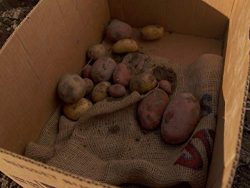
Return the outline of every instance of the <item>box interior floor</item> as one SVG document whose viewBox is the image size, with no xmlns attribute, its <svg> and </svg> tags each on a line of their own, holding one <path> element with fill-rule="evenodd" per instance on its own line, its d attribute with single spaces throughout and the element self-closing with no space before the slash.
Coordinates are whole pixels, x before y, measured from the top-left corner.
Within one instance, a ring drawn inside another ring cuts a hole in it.
<svg viewBox="0 0 250 188">
<path fill-rule="evenodd" d="M 241 48 L 241 58 L 237 60 L 236 53 L 232 51 L 233 45 L 238 45 L 237 37 L 242 37 L 242 42 L 246 37 L 240 31 L 246 28 L 246 24 L 238 25 L 239 18 L 237 16 L 244 6 L 250 6 L 247 2 L 238 0 L 234 6 L 234 0 L 220 2 L 213 0 L 208 1 L 186 0 L 178 3 L 174 0 L 162 1 L 155 1 L 109 0 L 91 1 L 93 0 L 75 1 L 63 0 L 57 1 L 41 0 L 0 51 L 1 75 L 0 85 L 3 90 L 0 94 L 1 103 L 0 112 L 1 129 L 0 134 L 0 147 L 15 153 L 22 154 L 27 143 L 38 138 L 43 126 L 59 104 L 56 94 L 56 85 L 60 76 L 66 72 L 80 72 L 84 62 L 86 49 L 91 45 L 102 41 L 103 29 L 111 18 L 117 18 L 125 21 L 135 27 L 139 27 L 149 24 L 162 24 L 168 32 L 163 39 L 153 42 L 139 42 L 141 49 L 146 53 L 164 57 L 175 63 L 190 64 L 203 53 L 211 53 L 225 56 L 225 69 L 220 104 L 214 155 L 218 155 L 218 158 L 213 157 L 212 166 L 212 173 L 209 178 L 209 186 L 221 185 L 223 171 L 227 165 L 232 166 L 234 156 L 224 165 L 224 152 L 223 139 L 225 139 L 223 112 L 229 118 L 224 122 L 229 124 L 234 123 L 239 127 L 242 109 L 242 105 L 235 105 L 243 101 L 246 82 L 242 83 L 238 80 L 246 80 L 248 67 L 246 52 L 249 46 L 243 42 Z M 232 137 L 235 141 L 228 150 L 231 155 L 236 147 L 238 135 Z M 240 75 L 233 85 L 231 76 Z M 239 30 L 234 39 L 232 36 L 236 30 L 237 25 Z M 243 66 L 234 71 L 237 62 Z M 236 103 L 229 102 L 232 98 L 236 99 Z M 232 21 L 228 22 L 228 17 L 232 16 Z M 238 106 L 232 111 L 232 105 Z M 230 170 L 227 175 L 226 182 L 231 172 Z M 244 11 L 240 15 L 248 15 Z M 237 87 L 239 94 L 235 91 Z M 227 132 L 228 136 L 233 134 Z M 214 9 L 208 5 L 213 5 Z"/>
</svg>

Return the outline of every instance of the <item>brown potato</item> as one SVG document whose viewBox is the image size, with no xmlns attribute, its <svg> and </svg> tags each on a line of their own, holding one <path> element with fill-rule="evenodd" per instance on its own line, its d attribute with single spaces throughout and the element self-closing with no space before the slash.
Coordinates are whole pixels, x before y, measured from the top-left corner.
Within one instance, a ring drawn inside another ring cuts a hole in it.
<svg viewBox="0 0 250 188">
<path fill-rule="evenodd" d="M 130 90 L 133 91 L 137 91 L 141 94 L 145 93 L 151 90 L 157 86 L 157 81 L 154 76 L 150 73 L 141 73 L 141 74 L 134 75 L 130 81 Z"/>
<path fill-rule="evenodd" d="M 159 83 L 159 87 L 169 94 L 173 93 L 172 92 L 171 83 L 167 80 L 161 80 Z"/>
<path fill-rule="evenodd" d="M 82 71 L 82 77 L 85 78 L 91 78 L 91 72 L 92 66 L 88 64 L 86 65 L 85 65 Z"/>
<path fill-rule="evenodd" d="M 132 39 L 122 39 L 118 41 L 113 45 L 112 49 L 114 53 L 121 54 L 125 53 L 134 52 L 138 51 L 139 49 L 138 45 L 136 41 Z"/>
<path fill-rule="evenodd" d="M 115 19 L 110 22 L 111 23 L 107 26 L 106 31 L 106 36 L 108 40 L 115 42 L 121 39 L 127 38 L 131 38 L 132 34 L 132 27 L 126 23 L 116 19 Z"/>
<path fill-rule="evenodd" d="M 169 101 L 169 97 L 168 96 L 163 90 L 159 89 L 155 89 L 147 96 L 141 101 L 138 107 L 138 114 L 140 122 L 141 127 L 148 130 L 152 130 L 160 126 L 162 116 L 167 105 Z"/>
<path fill-rule="evenodd" d="M 126 90 L 124 86 L 120 84 L 115 84 L 111 86 L 110 86 L 108 90 L 109 95 L 112 97 L 122 97 L 126 95 Z"/>
<path fill-rule="evenodd" d="M 88 50 L 87 54 L 90 59 L 97 60 L 97 59 L 107 55 L 108 53 L 104 45 L 102 44 L 97 44 L 92 46 L 88 49 Z"/>
<path fill-rule="evenodd" d="M 81 98 L 79 101 L 73 104 L 68 104 L 64 105 L 63 112 L 64 110 L 64 115 L 68 118 L 72 120 L 78 120 L 82 114 L 88 110 L 88 109 L 92 107 L 92 104 L 90 100 L 89 102 L 89 100 L 85 98 Z"/>
<path fill-rule="evenodd" d="M 103 81 L 107 81 L 111 78 L 116 66 L 116 62 L 111 58 L 107 57 L 104 57 L 100 58 L 96 61 L 95 62 L 92 67 L 91 72 L 91 77 L 93 81 L 97 83 Z"/>
<path fill-rule="evenodd" d="M 164 28 L 162 26 L 156 25 L 150 25 L 143 27 L 141 30 L 141 35 L 144 40 L 157 40 L 163 37 L 164 35 Z"/>
<path fill-rule="evenodd" d="M 97 102 L 105 99 L 108 95 L 108 89 L 111 85 L 110 83 L 106 81 L 101 81 L 103 82 L 98 83 L 94 88 L 92 92 L 92 98 L 93 102 Z"/>
<path fill-rule="evenodd" d="M 200 108 L 199 101 L 190 93 L 180 93 L 175 96 L 171 101 L 167 107 L 164 113 L 161 126 L 161 131 L 162 137 L 166 143 L 171 144 L 180 144 L 184 142 L 190 137 L 196 126 L 199 120 L 200 116 Z"/>
<path fill-rule="evenodd" d="M 92 80 L 88 78 L 84 78 L 83 80 L 85 83 L 86 94 L 92 93 L 90 92 L 93 90 L 94 86 L 94 84 Z"/>
<path fill-rule="evenodd" d="M 58 94 L 61 100 L 62 100 L 66 103 L 74 103 L 76 102 L 84 96 L 86 92 L 85 85 L 85 83 L 79 75 L 75 74 L 64 74 L 59 81 L 57 89 Z"/>
<path fill-rule="evenodd" d="M 114 83 L 120 84 L 126 86 L 128 85 L 131 78 L 131 73 L 130 69 L 129 69 L 127 64 L 123 63 L 119 63 L 116 67 L 113 74 L 113 79 Z"/>
</svg>

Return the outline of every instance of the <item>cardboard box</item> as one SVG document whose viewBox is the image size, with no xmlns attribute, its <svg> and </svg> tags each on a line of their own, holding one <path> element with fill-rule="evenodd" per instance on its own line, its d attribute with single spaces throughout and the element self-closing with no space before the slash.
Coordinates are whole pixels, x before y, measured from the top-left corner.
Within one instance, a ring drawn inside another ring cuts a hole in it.
<svg viewBox="0 0 250 188">
<path fill-rule="evenodd" d="M 64 72 L 79 72 L 83 64 L 84 53 L 88 46 L 101 41 L 103 29 L 111 18 L 122 19 L 136 28 L 147 24 L 156 23 L 162 24 L 169 31 L 183 34 L 181 40 L 183 44 L 178 47 L 173 45 L 176 39 L 166 44 L 160 43 L 165 48 L 170 48 L 177 51 L 182 49 L 187 55 L 187 61 L 193 61 L 200 53 L 209 52 L 223 53 L 225 60 L 224 69 L 214 150 L 208 178 L 207 187 L 229 187 L 232 183 L 239 155 L 240 149 L 249 71 L 249 52 L 250 0 L 184 0 L 180 1 L 172 0 L 139 0 L 135 1 L 129 0 L 83 0 L 79 1 L 63 0 L 41 0 L 17 29 L 0 51 L 0 84 L 1 88 L 0 97 L 0 157 L 0 170 L 24 187 L 110 187 L 107 185 L 77 176 L 21 156 L 27 143 L 38 138 L 43 127 L 58 105 L 55 89 L 59 78 Z M 193 36 L 198 37 L 200 42 L 194 43 L 188 39 Z"/>
</svg>

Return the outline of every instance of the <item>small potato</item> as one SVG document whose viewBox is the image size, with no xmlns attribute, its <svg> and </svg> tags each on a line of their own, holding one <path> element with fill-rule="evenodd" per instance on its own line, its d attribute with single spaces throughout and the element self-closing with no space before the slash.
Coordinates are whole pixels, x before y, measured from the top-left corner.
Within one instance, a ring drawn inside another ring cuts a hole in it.
<svg viewBox="0 0 250 188">
<path fill-rule="evenodd" d="M 163 37 L 164 33 L 164 28 L 162 26 L 156 25 L 150 25 L 143 27 L 141 30 L 141 35 L 144 40 L 157 40 Z"/>
<path fill-rule="evenodd" d="M 93 102 L 97 102 L 105 99 L 108 95 L 108 88 L 112 85 L 109 82 L 105 81 L 98 83 L 94 88 L 92 92 L 92 98 Z"/>
<path fill-rule="evenodd" d="M 86 65 L 85 65 L 82 71 L 82 77 L 85 78 L 91 78 L 91 72 L 92 66 L 88 64 Z"/>
<path fill-rule="evenodd" d="M 141 94 L 145 93 L 151 90 L 157 86 L 157 81 L 154 76 L 150 73 L 145 73 L 138 74 L 132 77 L 132 79 L 130 81 L 130 90 L 133 91 L 137 91 Z"/>
<path fill-rule="evenodd" d="M 131 73 L 130 69 L 129 69 L 127 64 L 123 63 L 119 63 L 116 67 L 113 74 L 113 79 L 114 83 L 120 84 L 126 86 L 128 85 L 131 78 Z"/>
<path fill-rule="evenodd" d="M 92 104 L 90 100 L 89 102 L 89 100 L 85 98 L 81 98 L 79 101 L 73 104 L 68 104 L 64 105 L 63 112 L 64 110 L 64 115 L 68 118 L 72 120 L 78 120 L 82 114 L 88 110 L 88 109 L 92 107 Z"/>
<path fill-rule="evenodd" d="M 159 126 L 161 122 L 162 116 L 167 105 L 169 101 L 169 97 L 168 96 L 163 90 L 159 89 L 155 89 L 147 96 L 141 101 L 138 107 L 138 114 L 140 122 L 141 127 L 148 130 L 152 130 L 158 127 L 160 127 Z"/>
<path fill-rule="evenodd" d="M 126 23 L 116 19 L 115 19 L 110 22 L 111 23 L 107 26 L 106 31 L 106 36 L 108 40 L 115 42 L 121 39 L 127 38 L 131 38 L 132 34 L 132 27 Z"/>
<path fill-rule="evenodd" d="M 92 46 L 88 49 L 88 50 L 87 54 L 89 58 L 95 60 L 99 58 L 107 55 L 108 53 L 104 45 L 102 44 L 97 44 Z"/>
<path fill-rule="evenodd" d="M 109 95 L 112 97 L 122 97 L 126 95 L 126 90 L 124 86 L 120 84 L 115 84 L 111 86 L 110 86 L 108 90 Z"/>
<path fill-rule="evenodd" d="M 139 49 L 138 45 L 136 41 L 132 39 L 122 39 L 118 41 L 113 45 L 112 49 L 114 53 L 121 54 L 125 53 L 134 52 L 138 51 Z"/>
<path fill-rule="evenodd" d="M 83 80 L 85 83 L 86 94 L 92 93 L 90 92 L 93 90 L 94 86 L 94 84 L 92 80 L 88 78 L 84 78 Z"/>
<path fill-rule="evenodd" d="M 166 143 L 171 144 L 180 144 L 184 142 L 190 137 L 196 126 L 200 118 L 200 108 L 199 101 L 190 93 L 180 93 L 175 96 L 171 101 L 167 107 L 164 113 L 161 126 L 161 131 L 162 137 Z"/>
<path fill-rule="evenodd" d="M 111 78 L 116 66 L 116 62 L 111 58 L 107 57 L 104 57 L 97 59 L 93 65 L 91 71 L 91 76 L 92 80 L 96 83 L 103 81 L 107 81 Z"/>
<path fill-rule="evenodd" d="M 161 80 L 159 83 L 159 87 L 169 94 L 173 93 L 172 92 L 171 83 L 167 80 Z"/>
<path fill-rule="evenodd" d="M 84 96 L 86 92 L 85 85 L 85 83 L 79 75 L 75 74 L 65 74 L 67 75 L 63 75 L 59 81 L 57 89 L 58 94 L 61 100 L 62 100 L 66 103 L 74 103 L 76 102 Z"/>
</svg>

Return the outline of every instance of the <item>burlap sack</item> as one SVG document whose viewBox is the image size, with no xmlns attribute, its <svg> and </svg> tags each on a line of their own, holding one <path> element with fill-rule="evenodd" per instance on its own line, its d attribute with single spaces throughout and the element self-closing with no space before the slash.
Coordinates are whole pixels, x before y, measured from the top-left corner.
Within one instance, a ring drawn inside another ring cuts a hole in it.
<svg viewBox="0 0 250 188">
<path fill-rule="evenodd" d="M 204 187 L 206 182 L 206 178 L 213 146 L 213 140 L 215 132 L 217 106 L 217 102 L 222 72 L 222 57 L 215 55 L 206 54 L 201 56 L 198 60 L 191 65 L 182 66 L 170 63 L 164 59 L 154 57 L 154 61 L 173 68 L 177 74 L 178 78 L 176 92 L 189 91 L 193 93 L 201 102 L 202 112 L 202 117 L 191 138 L 184 144 L 176 146 L 167 145 L 162 140 L 159 129 L 151 132 L 146 132 L 141 129 L 136 118 L 137 103 L 144 97 L 135 92 L 121 100 L 107 100 L 96 104 L 75 123 L 60 115 L 60 110 L 57 111 L 46 126 L 37 143 L 30 143 L 27 147 L 25 155 L 48 164 L 85 177 L 115 185 L 126 185 L 131 184 L 144 185 L 152 187 L 168 187 L 173 186 L 182 182 L 186 182 L 185 186 L 189 185 L 193 187 Z"/>
</svg>

